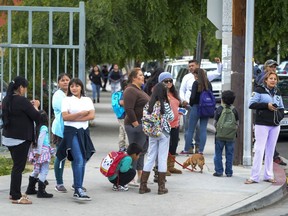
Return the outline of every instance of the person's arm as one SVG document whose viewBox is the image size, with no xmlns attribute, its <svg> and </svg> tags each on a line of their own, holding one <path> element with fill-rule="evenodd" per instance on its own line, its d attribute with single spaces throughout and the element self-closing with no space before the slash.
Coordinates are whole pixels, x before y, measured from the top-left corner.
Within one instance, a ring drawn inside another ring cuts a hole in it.
<svg viewBox="0 0 288 216">
<path fill-rule="evenodd" d="M 261 98 L 261 94 L 257 92 L 253 92 L 249 102 L 249 109 L 272 109 L 274 108 L 272 104 L 273 103 L 269 103 L 259 102 Z"/>
<path fill-rule="evenodd" d="M 38 160 L 38 158 L 42 153 L 42 149 L 45 137 L 46 137 L 47 133 L 47 131 L 45 130 L 41 130 L 37 140 L 37 152 L 35 156 L 37 158 Z"/>
<path fill-rule="evenodd" d="M 186 102 L 185 101 L 186 84 L 187 80 L 187 75 L 185 75 L 182 80 L 179 91 L 179 95 L 182 103 Z M 184 103 L 183 105 L 185 106 Z M 186 104 L 187 106 L 187 103 Z"/>
<path fill-rule="evenodd" d="M 124 102 L 124 107 L 126 114 L 130 120 L 133 126 L 133 127 L 137 127 L 139 124 L 137 120 L 137 118 L 134 110 L 136 102 L 137 97 L 136 93 L 133 88 L 127 88 L 124 92 L 123 96 Z"/>
<path fill-rule="evenodd" d="M 62 90 L 58 90 L 54 93 L 54 94 L 52 98 L 52 107 L 54 111 L 54 113 L 57 112 L 61 112 L 61 107 L 63 98 L 65 98 L 65 93 L 62 94 Z"/>
<path fill-rule="evenodd" d="M 93 74 L 91 73 L 93 73 L 92 71 L 89 75 L 89 79 L 92 83 L 93 78 Z"/>
<path fill-rule="evenodd" d="M 166 117 L 167 115 L 167 120 L 170 121 L 174 120 L 174 114 L 169 104 L 168 103 L 164 103 L 165 111 Z"/>
<path fill-rule="evenodd" d="M 26 98 L 21 96 L 21 98 L 18 98 L 22 101 L 19 104 L 19 105 L 22 109 L 26 115 L 28 115 L 30 119 L 31 119 L 37 123 L 38 123 L 40 118 L 40 114 L 38 110 L 37 108 L 36 110 L 37 105 L 38 107 L 40 103 L 38 100 L 34 100 L 37 101 L 34 105 Z"/>
<path fill-rule="evenodd" d="M 215 111 L 213 123 L 213 124 L 216 128 L 216 125 L 223 110 L 223 106 L 221 104 Z"/>
<path fill-rule="evenodd" d="M 196 94 L 198 90 L 198 82 L 196 81 L 194 81 L 192 87 L 190 98 L 189 104 L 190 104 L 191 107 L 194 103 L 196 96 Z"/>
<path fill-rule="evenodd" d="M 69 102 L 69 97 L 67 97 L 63 99 L 62 104 L 62 116 L 64 121 L 84 121 L 93 120 L 95 116 L 95 111 L 94 106 L 90 98 L 84 99 L 85 108 L 88 110 L 83 110 L 76 113 L 69 113 L 69 109 L 68 107 L 72 105 Z"/>
</svg>

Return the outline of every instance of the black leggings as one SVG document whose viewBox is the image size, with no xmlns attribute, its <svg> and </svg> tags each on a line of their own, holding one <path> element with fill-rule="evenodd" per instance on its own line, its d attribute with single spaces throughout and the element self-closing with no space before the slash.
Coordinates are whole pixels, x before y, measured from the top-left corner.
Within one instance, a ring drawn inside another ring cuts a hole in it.
<svg viewBox="0 0 288 216">
<path fill-rule="evenodd" d="M 171 128 L 170 134 L 170 138 L 169 153 L 172 155 L 176 155 L 176 151 L 178 146 L 179 138 L 179 127 L 175 128 Z"/>
<path fill-rule="evenodd" d="M 25 168 L 27 159 L 28 152 L 30 147 L 31 141 L 26 141 L 16 146 L 12 146 L 8 148 L 10 152 L 13 163 L 13 165 L 11 173 L 10 194 L 11 195 L 13 200 L 17 200 L 21 198 L 22 194 L 21 195 L 21 190 L 22 174 Z"/>
<path fill-rule="evenodd" d="M 132 181 L 136 174 L 136 171 L 133 169 L 129 169 L 128 171 L 124 173 L 120 172 L 119 173 L 118 177 L 117 177 L 114 179 L 109 181 L 112 183 L 116 185 L 118 185 L 118 184 L 122 186 L 124 186 L 130 182 Z"/>
</svg>

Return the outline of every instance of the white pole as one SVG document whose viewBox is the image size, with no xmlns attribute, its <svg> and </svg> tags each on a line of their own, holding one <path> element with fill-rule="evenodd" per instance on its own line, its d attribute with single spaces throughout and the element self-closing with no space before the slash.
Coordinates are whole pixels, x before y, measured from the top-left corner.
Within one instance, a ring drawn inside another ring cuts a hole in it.
<svg viewBox="0 0 288 216">
<path fill-rule="evenodd" d="M 244 126 L 244 137 L 243 142 L 244 140 L 243 151 L 243 166 L 251 166 L 251 159 L 252 125 L 252 118 L 251 111 L 248 106 L 249 100 L 251 96 L 252 92 L 252 84 L 253 62 L 253 47 L 254 37 L 253 39 L 254 31 L 254 0 L 246 0 L 246 24 L 245 47 L 245 69 L 244 92 L 244 114 L 243 118 Z"/>
</svg>

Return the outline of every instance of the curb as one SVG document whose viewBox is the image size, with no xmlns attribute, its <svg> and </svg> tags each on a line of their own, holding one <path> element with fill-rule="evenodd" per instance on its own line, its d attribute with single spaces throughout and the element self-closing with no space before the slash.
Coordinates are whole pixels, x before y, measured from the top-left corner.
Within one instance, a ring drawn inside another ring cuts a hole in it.
<svg viewBox="0 0 288 216">
<path fill-rule="evenodd" d="M 223 208 L 225 209 L 220 209 L 210 214 L 207 216 L 225 215 L 229 216 L 233 215 L 237 215 L 243 213 L 248 213 L 257 210 L 275 203 L 280 200 L 286 195 L 287 195 L 287 189 L 286 174 L 284 170 L 278 164 L 274 163 L 273 166 L 274 173 L 277 183 L 271 184 L 272 185 L 265 190 L 264 190 L 240 202 L 238 202 L 228 207 Z"/>
</svg>

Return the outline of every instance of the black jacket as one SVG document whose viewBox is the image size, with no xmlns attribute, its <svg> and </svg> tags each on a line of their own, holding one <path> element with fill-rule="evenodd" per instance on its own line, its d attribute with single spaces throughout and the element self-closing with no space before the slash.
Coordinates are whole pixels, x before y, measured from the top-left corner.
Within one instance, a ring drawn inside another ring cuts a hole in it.
<svg viewBox="0 0 288 216">
<path fill-rule="evenodd" d="M 89 134 L 89 129 L 88 127 L 85 131 L 83 128 L 78 129 L 70 126 L 66 126 L 65 125 L 64 130 L 63 138 L 60 144 L 56 154 L 57 158 L 61 161 L 65 159 L 66 158 L 68 158 L 68 160 L 73 161 L 73 158 L 70 151 L 71 149 L 73 137 L 76 135 L 78 139 L 81 146 L 81 150 L 83 157 L 87 162 L 96 151 L 93 144 Z"/>
<path fill-rule="evenodd" d="M 18 95 L 13 95 L 11 102 L 11 109 L 9 112 L 6 105 L 7 103 L 7 97 L 4 98 L 2 104 L 3 115 L 2 116 L 4 128 L 3 126 L 3 134 L 5 137 L 30 141 L 35 141 L 34 122 L 38 124 L 40 117 L 40 113 L 36 110 L 32 104 L 26 97 Z"/>
</svg>

